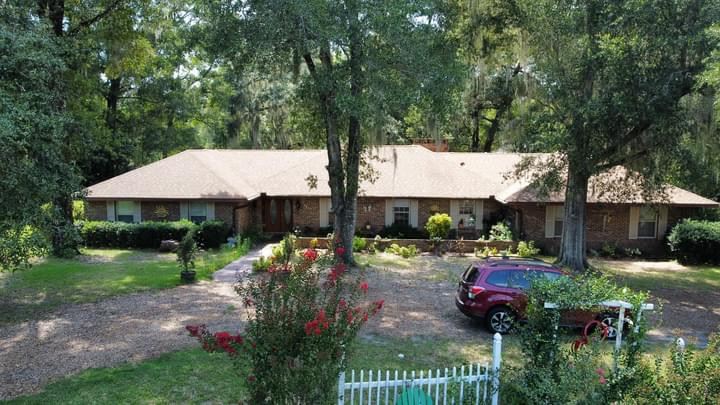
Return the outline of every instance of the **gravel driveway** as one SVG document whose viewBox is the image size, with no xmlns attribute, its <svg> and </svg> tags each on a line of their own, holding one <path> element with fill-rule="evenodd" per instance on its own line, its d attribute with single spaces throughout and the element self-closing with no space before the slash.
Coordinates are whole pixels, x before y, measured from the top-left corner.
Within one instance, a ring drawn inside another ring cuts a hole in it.
<svg viewBox="0 0 720 405">
<path fill-rule="evenodd" d="M 69 305 L 61 308 L 46 319 L 21 323 L 3 327 L 0 331 L 0 399 L 6 399 L 39 391 L 41 387 L 56 379 L 76 373 L 88 368 L 111 366 L 128 361 L 136 361 L 157 356 L 163 353 L 196 345 L 195 341 L 188 337 L 183 326 L 190 323 L 205 323 L 214 329 L 238 330 L 241 309 L 239 297 L 234 293 L 231 284 L 203 282 L 191 286 L 183 286 L 168 290 L 121 296 L 95 303 Z"/>
<path fill-rule="evenodd" d="M 0 329 L 0 400 L 39 391 L 47 383 L 89 368 L 113 366 L 128 361 L 138 361 L 171 351 L 196 346 L 196 342 L 187 336 L 183 326 L 192 323 L 205 323 L 213 330 L 237 330 L 242 328 L 242 305 L 229 282 L 200 282 L 163 291 L 120 296 L 97 303 L 64 306 L 47 319 L 11 325 Z M 491 338 L 482 325 L 464 316 L 454 306 L 454 295 L 459 275 L 474 258 L 470 257 L 454 257 L 438 258 L 430 256 L 409 260 L 379 255 L 370 259 L 375 263 L 363 273 L 370 286 L 369 299 L 385 299 L 385 306 L 378 316 L 372 319 L 362 333 L 368 337 L 384 336 L 417 340 L 439 338 L 456 340 L 463 342 Z M 672 309 L 687 313 L 687 309 L 680 306 Z M 670 338 L 664 332 L 655 339 Z"/>
</svg>

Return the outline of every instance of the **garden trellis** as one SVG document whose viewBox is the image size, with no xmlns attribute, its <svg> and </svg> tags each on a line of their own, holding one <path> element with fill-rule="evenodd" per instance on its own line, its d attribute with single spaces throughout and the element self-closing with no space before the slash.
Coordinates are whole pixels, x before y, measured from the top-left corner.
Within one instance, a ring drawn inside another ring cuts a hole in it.
<svg viewBox="0 0 720 405">
<path fill-rule="evenodd" d="M 413 404 L 460 404 L 472 397 L 475 404 L 486 404 L 490 400 L 491 405 L 497 405 L 499 400 L 499 374 L 500 370 L 502 338 L 497 332 L 493 338 L 493 351 L 492 364 L 476 364 L 467 366 L 430 370 L 417 371 L 377 370 L 362 371 L 341 372 L 338 379 L 338 391 L 337 404 Z"/>
<path fill-rule="evenodd" d="M 625 314 L 626 310 L 635 308 L 634 306 L 626 301 L 618 300 L 606 300 L 597 304 L 597 306 L 609 308 L 619 308 L 617 328 L 616 327 L 617 332 L 615 336 L 615 351 L 616 353 L 621 349 L 623 331 L 625 320 Z M 650 311 L 654 310 L 654 304 L 646 304 L 644 303 L 639 306 L 633 329 L 632 328 L 633 333 L 638 333 L 640 326 L 640 322 L 644 311 Z M 559 308 L 558 304 L 545 302 L 544 307 L 546 309 L 557 309 Z M 615 358 L 615 367 L 617 367 L 617 358 Z"/>
</svg>

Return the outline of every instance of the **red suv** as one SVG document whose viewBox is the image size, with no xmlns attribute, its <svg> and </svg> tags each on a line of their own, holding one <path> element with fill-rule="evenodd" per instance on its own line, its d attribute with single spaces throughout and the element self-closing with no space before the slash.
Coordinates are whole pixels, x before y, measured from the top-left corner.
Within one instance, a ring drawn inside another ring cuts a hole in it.
<svg viewBox="0 0 720 405">
<path fill-rule="evenodd" d="M 542 277 L 552 280 L 567 276 L 560 269 L 539 259 L 525 258 L 491 257 L 471 264 L 462 275 L 456 295 L 456 304 L 462 313 L 472 318 L 484 320 L 488 330 L 504 334 L 511 330 L 515 321 L 524 319 L 528 296 L 523 292 L 529 288 L 532 280 Z M 608 326 L 608 338 L 614 338 L 617 321 L 617 314 L 609 313 L 598 313 L 577 310 L 563 312 L 561 322 L 564 326 L 581 327 L 594 320 L 598 320 Z"/>
</svg>

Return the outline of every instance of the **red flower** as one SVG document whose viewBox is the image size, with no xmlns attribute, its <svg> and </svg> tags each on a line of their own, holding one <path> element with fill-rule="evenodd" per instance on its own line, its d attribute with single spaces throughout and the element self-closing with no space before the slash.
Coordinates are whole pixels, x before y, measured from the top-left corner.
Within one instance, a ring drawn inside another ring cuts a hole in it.
<svg viewBox="0 0 720 405">
<path fill-rule="evenodd" d="M 340 246 L 336 248 L 335 251 L 336 256 L 341 257 L 345 254 L 345 248 L 341 246 Z"/>
<path fill-rule="evenodd" d="M 342 311 L 346 309 L 347 309 L 347 302 L 343 299 L 341 298 L 338 303 L 338 310 Z"/>
<path fill-rule="evenodd" d="M 368 312 L 364 312 L 363 317 L 363 322 L 367 322 L 368 318 Z"/>
<path fill-rule="evenodd" d="M 186 325 L 186 329 L 192 337 L 200 337 L 203 333 L 205 329 L 205 325 Z"/>
<path fill-rule="evenodd" d="M 311 321 L 306 323 L 305 328 L 304 327 L 306 335 L 310 336 L 317 327 L 318 323 L 318 321 L 317 320 L 313 320 Z"/>
<path fill-rule="evenodd" d="M 373 316 L 375 314 L 383 308 L 384 304 L 384 300 L 378 300 L 373 303 L 374 305 L 372 312 Z"/>
<path fill-rule="evenodd" d="M 368 283 L 364 281 L 359 285 L 359 287 L 363 293 L 367 293 L 369 288 Z"/>
<path fill-rule="evenodd" d="M 318 255 L 317 251 L 314 249 L 306 249 L 303 256 L 304 256 L 305 259 L 309 261 L 314 261 L 317 259 Z"/>
</svg>

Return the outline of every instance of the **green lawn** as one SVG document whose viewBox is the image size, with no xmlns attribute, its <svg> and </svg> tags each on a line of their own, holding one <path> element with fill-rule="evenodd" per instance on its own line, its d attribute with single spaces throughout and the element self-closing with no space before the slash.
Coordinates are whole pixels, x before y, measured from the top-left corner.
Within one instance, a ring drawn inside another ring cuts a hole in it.
<svg viewBox="0 0 720 405">
<path fill-rule="evenodd" d="M 134 292 L 175 287 L 181 284 L 178 265 L 173 254 L 163 254 L 151 251 L 112 249 L 86 249 L 81 256 L 71 259 L 46 258 L 41 260 L 28 270 L 0 274 L 0 325 L 34 318 L 62 304 L 92 302 L 107 297 Z M 211 278 L 213 272 L 246 253 L 244 249 L 224 249 L 202 253 L 196 263 L 197 277 L 202 280 Z"/>
<path fill-rule="evenodd" d="M 112 368 L 92 369 L 49 385 L 39 394 L 10 401 L 11 404 L 82 403 L 145 403 L 160 404 L 183 403 L 236 403 L 244 394 L 244 380 L 233 370 L 231 361 L 222 353 L 208 354 L 199 349 L 190 349 L 162 355 L 158 358 L 135 364 L 127 364 Z M 427 340 L 411 341 L 395 339 L 365 338 L 354 348 L 350 363 L 350 369 L 384 369 L 416 370 L 490 361 L 491 342 L 476 341 L 468 344 L 447 340 Z M 517 359 L 517 346 L 510 337 L 509 348 L 505 350 L 506 359 Z"/>
<path fill-rule="evenodd" d="M 717 290 L 720 286 L 720 267 L 712 266 L 683 266 L 674 261 L 645 262 L 641 261 L 609 260 L 594 259 L 590 263 L 602 270 L 615 276 L 620 284 L 639 290 L 652 290 L 656 288 L 668 288 L 700 291 Z"/>
<path fill-rule="evenodd" d="M 91 369 L 48 385 L 42 393 L 13 400 L 9 404 L 35 404 L 58 403 L 68 404 L 133 403 L 169 404 L 180 403 L 236 403 L 244 397 L 245 382 L 232 367 L 232 362 L 222 353 L 208 354 L 198 348 L 168 353 L 154 359 L 135 364 L 127 364 L 111 368 Z M 479 362 L 483 363 L 490 360 L 491 350 L 490 338 L 484 335 L 473 343 L 441 339 L 429 340 L 404 340 L 388 338 L 362 338 L 352 351 L 349 368 L 357 370 L 364 369 L 433 370 L 439 367 L 454 366 Z M 503 352 L 503 362 L 516 365 L 521 358 L 517 336 L 505 337 Z M 664 353 L 666 347 L 657 345 L 650 348 L 652 353 Z M 608 361 L 611 347 L 608 343 Z"/>
</svg>

